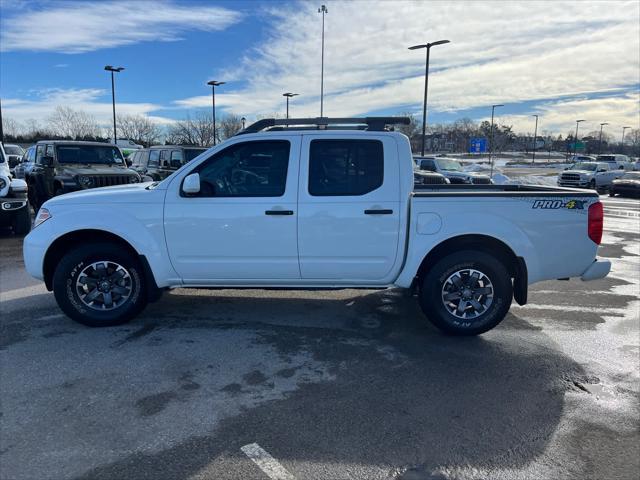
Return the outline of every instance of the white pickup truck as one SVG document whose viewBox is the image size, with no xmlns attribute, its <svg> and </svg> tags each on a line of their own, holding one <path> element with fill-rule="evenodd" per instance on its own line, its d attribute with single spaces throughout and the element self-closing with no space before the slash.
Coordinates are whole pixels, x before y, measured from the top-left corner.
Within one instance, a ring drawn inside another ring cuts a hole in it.
<svg viewBox="0 0 640 480">
<path fill-rule="evenodd" d="M 611 263 L 595 259 L 603 224 L 603 209 L 596 192 L 573 189 L 514 185 L 427 185 L 414 188 L 412 155 L 408 137 L 385 128 L 409 119 L 371 117 L 364 119 L 262 119 L 216 147 L 211 148 L 161 182 L 92 189 L 51 198 L 39 211 L 33 229 L 23 242 L 26 270 L 52 290 L 61 309 L 70 317 L 89 326 L 108 326 L 127 322 L 168 288 L 279 288 L 292 289 L 379 288 L 399 287 L 416 291 L 425 314 L 440 329 L 450 334 L 475 335 L 493 328 L 506 316 L 513 298 L 520 304 L 526 303 L 528 285 L 543 280 L 579 277 L 586 281 L 607 276 Z"/>
</svg>

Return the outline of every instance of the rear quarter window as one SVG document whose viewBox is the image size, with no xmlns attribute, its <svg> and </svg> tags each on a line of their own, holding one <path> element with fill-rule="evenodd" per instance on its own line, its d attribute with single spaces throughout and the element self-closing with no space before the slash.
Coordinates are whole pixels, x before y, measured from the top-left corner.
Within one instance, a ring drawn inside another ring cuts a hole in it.
<svg viewBox="0 0 640 480">
<path fill-rule="evenodd" d="M 310 145 L 309 164 L 309 179 L 308 186 L 309 194 L 313 196 L 362 196 L 382 186 L 384 178 L 384 159 L 382 142 L 378 140 L 329 140 L 312 140 Z"/>
</svg>

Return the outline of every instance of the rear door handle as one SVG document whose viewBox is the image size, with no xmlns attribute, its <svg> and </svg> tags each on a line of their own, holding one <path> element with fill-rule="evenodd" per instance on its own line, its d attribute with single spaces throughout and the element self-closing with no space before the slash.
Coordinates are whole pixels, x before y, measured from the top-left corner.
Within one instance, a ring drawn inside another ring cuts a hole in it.
<svg viewBox="0 0 640 480">
<path fill-rule="evenodd" d="M 295 213 L 291 210 L 268 210 L 264 212 L 267 215 L 292 215 Z"/>
<path fill-rule="evenodd" d="M 386 215 L 393 214 L 393 210 L 389 209 L 368 209 L 363 212 L 367 215 Z"/>
</svg>

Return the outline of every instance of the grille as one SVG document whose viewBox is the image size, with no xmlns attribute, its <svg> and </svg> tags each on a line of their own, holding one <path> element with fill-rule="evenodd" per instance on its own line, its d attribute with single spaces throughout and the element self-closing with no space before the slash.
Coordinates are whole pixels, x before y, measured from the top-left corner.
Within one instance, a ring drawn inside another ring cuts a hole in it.
<svg viewBox="0 0 640 480">
<path fill-rule="evenodd" d="M 107 176 L 92 176 L 93 182 L 93 187 L 101 187 L 118 185 L 130 183 L 129 176 L 123 175 L 111 175 Z"/>
<path fill-rule="evenodd" d="M 431 176 L 427 176 L 422 176 L 421 179 L 423 184 L 446 184 L 445 179 L 444 177 L 436 176 L 435 175 Z"/>
<path fill-rule="evenodd" d="M 561 175 L 561 179 L 563 180 L 574 181 L 578 181 L 580 180 L 580 176 L 579 174 L 569 173 L 564 173 Z"/>
<path fill-rule="evenodd" d="M 490 184 L 491 182 L 489 178 L 479 177 L 481 178 L 473 178 L 472 181 L 473 184 Z"/>
</svg>

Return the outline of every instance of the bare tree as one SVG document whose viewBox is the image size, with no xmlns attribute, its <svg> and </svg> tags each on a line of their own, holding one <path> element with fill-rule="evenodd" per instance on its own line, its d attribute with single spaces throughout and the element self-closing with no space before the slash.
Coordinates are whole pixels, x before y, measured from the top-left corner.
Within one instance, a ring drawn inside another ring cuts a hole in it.
<svg viewBox="0 0 640 480">
<path fill-rule="evenodd" d="M 2 129 L 5 136 L 15 138 L 20 134 L 23 128 L 21 124 L 15 120 L 6 116 L 2 118 Z"/>
<path fill-rule="evenodd" d="M 218 133 L 223 141 L 233 136 L 242 129 L 242 121 L 239 115 L 232 114 L 228 114 L 223 117 L 220 122 L 220 127 Z"/>
<path fill-rule="evenodd" d="M 161 129 L 159 125 L 151 120 L 147 117 L 142 115 L 120 115 L 117 120 L 117 128 L 119 137 L 130 139 L 147 147 L 157 142 L 161 135 Z"/>
<path fill-rule="evenodd" d="M 93 139 L 100 136 L 100 128 L 93 116 L 81 110 L 75 110 L 69 107 L 57 106 L 48 119 L 48 123 L 53 134 L 62 137 L 76 139 L 85 139 L 89 138 Z"/>
<path fill-rule="evenodd" d="M 177 121 L 169 127 L 168 133 L 166 137 L 166 143 L 171 144 L 196 145 L 201 146 L 209 146 L 213 144 L 213 131 L 212 116 L 200 111 L 195 117 L 188 116 L 185 120 Z"/>
</svg>

